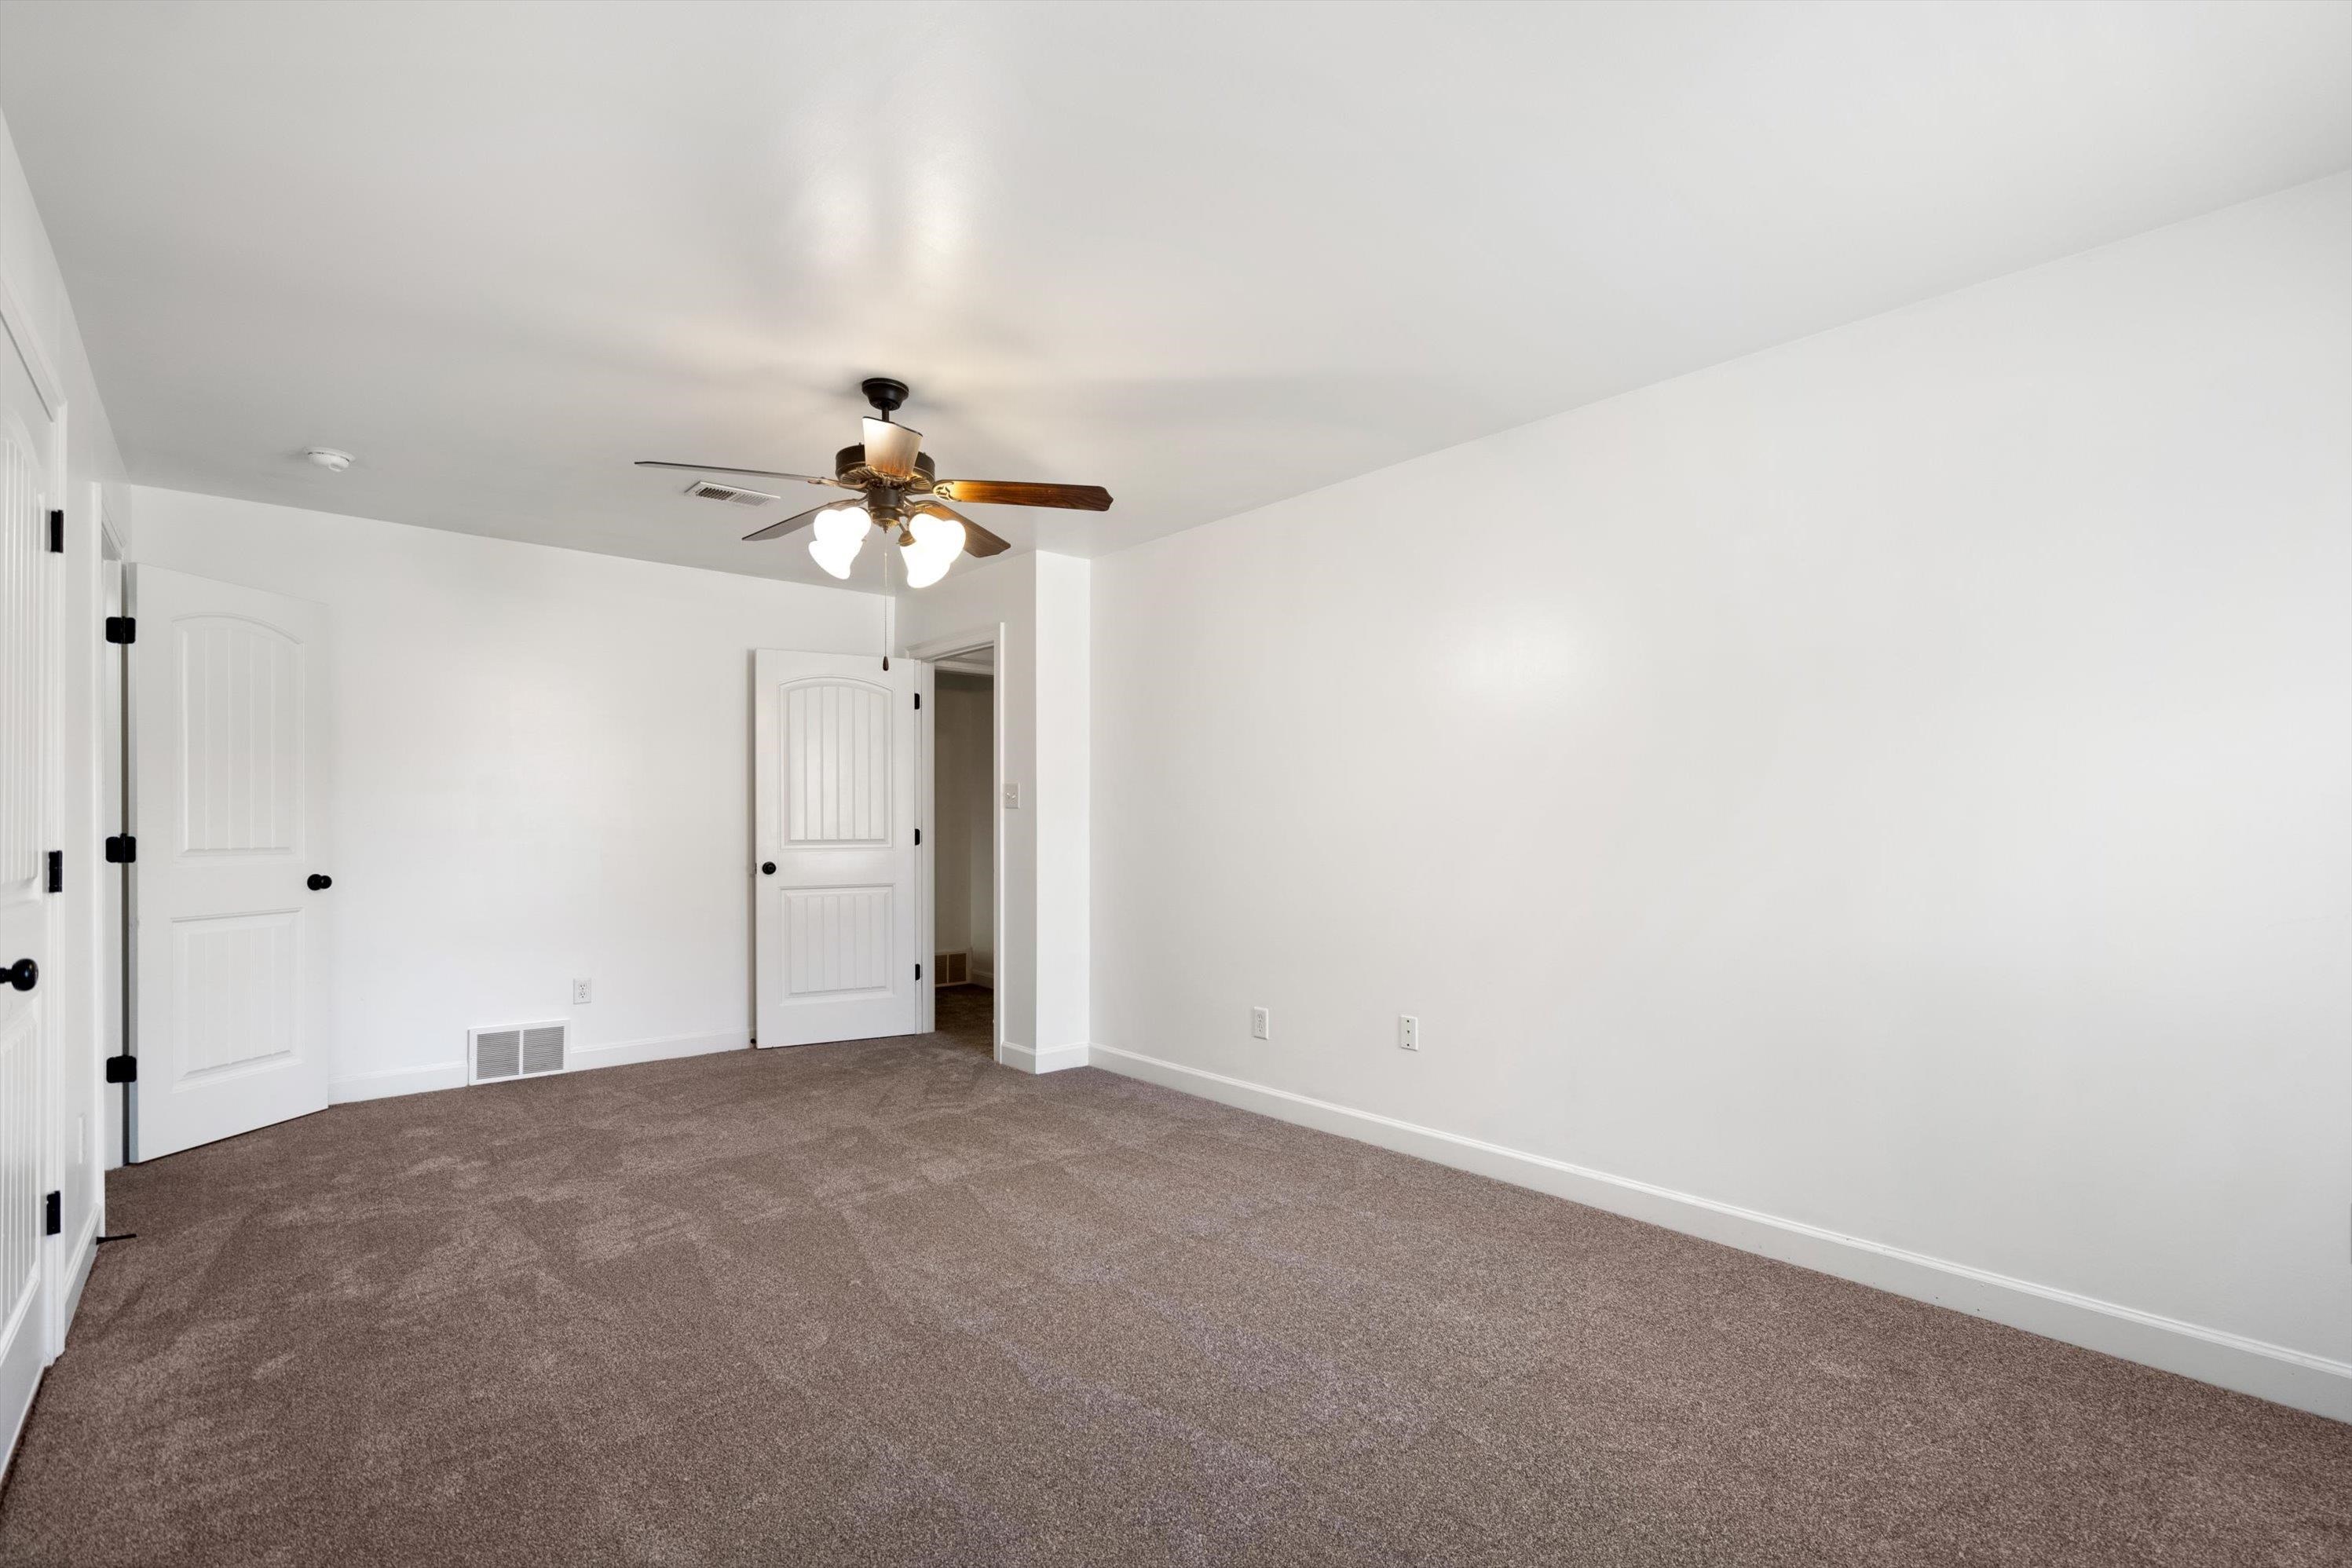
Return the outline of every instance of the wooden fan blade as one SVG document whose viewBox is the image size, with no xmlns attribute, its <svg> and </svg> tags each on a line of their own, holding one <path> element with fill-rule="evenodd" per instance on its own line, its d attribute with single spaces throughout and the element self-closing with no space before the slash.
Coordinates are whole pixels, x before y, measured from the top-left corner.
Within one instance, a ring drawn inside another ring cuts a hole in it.
<svg viewBox="0 0 2352 1568">
<path fill-rule="evenodd" d="M 743 537 L 746 542 L 764 540 L 782 536 L 810 525 L 820 513 L 843 506 L 841 501 L 830 501 L 763 528 Z"/>
<path fill-rule="evenodd" d="M 751 468 L 651 460 L 639 460 L 633 465 L 706 473 L 718 473 L 789 480 L 845 488 L 852 488 L 834 477 L 803 475 Z"/>
<path fill-rule="evenodd" d="M 1101 486 L 1017 482 L 960 480 L 940 481 L 934 487 L 933 494 L 956 502 L 1106 511 L 1112 506 L 1112 497 Z"/>
<path fill-rule="evenodd" d="M 863 421 L 865 465 L 887 477 L 898 479 L 911 477 L 915 472 L 915 460 L 920 447 L 921 434 L 908 427 L 871 417 Z"/>
<path fill-rule="evenodd" d="M 961 524 L 965 530 L 965 552 L 978 559 L 1000 554 L 1010 548 L 1009 542 L 961 514 L 934 499 L 926 497 L 912 504 L 911 509 L 920 513 L 950 518 Z"/>
</svg>

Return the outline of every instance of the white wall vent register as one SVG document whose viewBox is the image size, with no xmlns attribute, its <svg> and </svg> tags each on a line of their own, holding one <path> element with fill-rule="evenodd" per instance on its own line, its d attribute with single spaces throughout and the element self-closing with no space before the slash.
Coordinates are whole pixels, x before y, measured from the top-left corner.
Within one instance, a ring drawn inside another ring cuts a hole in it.
<svg viewBox="0 0 2352 1568">
<path fill-rule="evenodd" d="M 559 1021 L 476 1030 L 468 1031 L 468 1082 L 475 1083 L 557 1073 L 564 1070 L 568 1041 L 568 1023 Z"/>
</svg>

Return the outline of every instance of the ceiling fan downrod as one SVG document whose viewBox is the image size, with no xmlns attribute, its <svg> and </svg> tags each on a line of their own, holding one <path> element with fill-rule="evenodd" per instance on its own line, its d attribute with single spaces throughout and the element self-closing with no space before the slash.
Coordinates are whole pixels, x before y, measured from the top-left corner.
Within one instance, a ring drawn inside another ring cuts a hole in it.
<svg viewBox="0 0 2352 1568">
<path fill-rule="evenodd" d="M 909 389 L 906 383 L 892 378 L 876 377 L 862 381 L 861 389 L 866 400 L 876 410 L 884 422 L 889 422 L 893 413 L 904 404 L 909 395 Z"/>
</svg>

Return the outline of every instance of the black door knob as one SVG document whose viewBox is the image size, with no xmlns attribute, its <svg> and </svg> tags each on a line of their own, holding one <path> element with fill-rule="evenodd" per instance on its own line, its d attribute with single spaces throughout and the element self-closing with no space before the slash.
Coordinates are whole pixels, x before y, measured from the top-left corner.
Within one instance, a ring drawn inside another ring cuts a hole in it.
<svg viewBox="0 0 2352 1568">
<path fill-rule="evenodd" d="M 30 991 L 37 986 L 39 972 L 37 964 L 30 956 L 17 960 L 5 969 L 0 969 L 0 977 L 20 991 Z"/>
<path fill-rule="evenodd" d="M 761 868 L 762 874 L 773 874 L 777 869 L 775 862 L 771 861 L 762 862 Z"/>
<path fill-rule="evenodd" d="M 322 891 L 331 887 L 332 879 L 328 874 L 311 873 L 307 880 L 307 886 L 312 891 Z"/>
</svg>

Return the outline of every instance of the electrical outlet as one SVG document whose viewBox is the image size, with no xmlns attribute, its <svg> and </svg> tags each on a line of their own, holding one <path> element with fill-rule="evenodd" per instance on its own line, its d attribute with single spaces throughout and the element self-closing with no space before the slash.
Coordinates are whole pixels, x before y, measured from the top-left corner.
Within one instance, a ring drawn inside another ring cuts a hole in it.
<svg viewBox="0 0 2352 1568">
<path fill-rule="evenodd" d="M 1007 809 L 1018 809 L 1020 805 L 1020 789 L 1017 783 L 1008 783 L 1003 786 L 1003 806 Z"/>
<path fill-rule="evenodd" d="M 1262 1007 L 1253 1007 L 1250 1011 L 1252 1038 L 1263 1040 L 1270 1040 L 1270 1010 Z"/>
<path fill-rule="evenodd" d="M 1410 1051 L 1418 1051 L 1420 1043 L 1419 1020 L 1415 1015 L 1399 1015 L 1397 1042 L 1399 1049 Z"/>
<path fill-rule="evenodd" d="M 573 979 L 572 986 L 572 1000 L 574 1005 L 583 1005 L 590 1004 L 592 1000 L 592 982 L 587 979 Z"/>
</svg>

